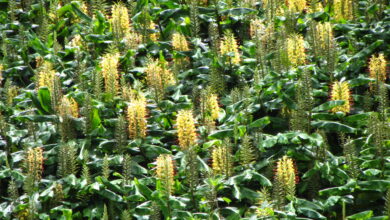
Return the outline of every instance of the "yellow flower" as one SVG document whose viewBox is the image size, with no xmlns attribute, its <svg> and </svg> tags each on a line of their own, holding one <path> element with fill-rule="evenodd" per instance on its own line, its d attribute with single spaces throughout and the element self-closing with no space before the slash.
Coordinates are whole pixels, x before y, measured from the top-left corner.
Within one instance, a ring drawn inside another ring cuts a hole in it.
<svg viewBox="0 0 390 220">
<path fill-rule="evenodd" d="M 188 51 L 189 49 L 188 43 L 184 35 L 183 35 L 179 33 L 174 33 L 172 36 L 172 45 L 175 50 L 180 51 Z"/>
<path fill-rule="evenodd" d="M 111 20 L 112 30 L 114 35 L 117 39 L 121 39 L 125 37 L 126 34 L 130 32 L 130 24 L 128 11 L 126 7 L 121 3 L 117 3 L 112 6 L 112 16 Z"/>
<path fill-rule="evenodd" d="M 335 20 L 341 20 L 343 19 L 348 20 L 352 20 L 353 18 L 353 0 L 334 0 L 333 4 L 334 8 L 334 16 Z"/>
<path fill-rule="evenodd" d="M 39 71 L 37 75 L 37 84 L 36 89 L 38 89 L 42 87 L 47 87 L 51 93 L 52 94 L 53 94 L 54 84 L 55 71 L 53 70 L 52 63 L 51 63 L 47 61 L 39 61 L 43 64 L 37 63 L 41 65 L 40 67 L 39 65 Z"/>
<path fill-rule="evenodd" d="M 308 9 L 308 13 L 312 13 L 321 12 L 324 10 L 323 6 L 321 2 L 314 2 L 310 5 L 312 6 Z"/>
<path fill-rule="evenodd" d="M 179 144 L 182 150 L 186 150 L 190 147 L 196 145 L 197 139 L 195 124 L 194 118 L 191 110 L 181 110 L 180 112 L 179 110 L 177 117 L 177 122 L 176 120 L 178 133 Z"/>
<path fill-rule="evenodd" d="M 287 157 L 288 156 L 283 156 L 277 163 L 276 168 L 275 179 L 274 177 L 275 184 L 280 194 L 279 196 L 284 197 L 279 199 L 283 200 L 286 196 L 295 196 L 296 179 L 297 179 L 296 175 L 296 171 L 293 160 Z"/>
<path fill-rule="evenodd" d="M 174 76 L 170 69 L 168 69 L 166 63 L 161 61 L 150 59 L 146 68 L 145 71 L 147 75 L 147 82 L 148 86 L 155 90 L 156 94 L 156 96 L 160 97 L 163 96 L 165 88 L 168 86 L 173 85 L 175 82 Z"/>
<path fill-rule="evenodd" d="M 173 193 L 174 189 L 174 167 L 173 163 L 172 156 L 167 154 L 162 154 L 157 158 L 156 165 L 157 163 L 156 171 L 157 177 L 161 182 L 161 186 L 166 193 L 167 195 L 171 195 Z"/>
<path fill-rule="evenodd" d="M 104 79 L 105 89 L 106 92 L 115 96 L 117 93 L 119 89 L 119 81 L 118 83 L 119 75 L 118 71 L 119 59 L 119 53 L 109 53 L 104 55 L 100 63 L 101 71 L 102 69 L 102 74 Z"/>
<path fill-rule="evenodd" d="M 27 154 L 25 162 L 25 167 L 27 175 L 29 175 L 33 180 L 34 181 L 38 181 L 40 180 L 42 176 L 43 166 L 43 151 L 41 147 L 36 147 L 38 148 L 32 148 L 27 151 Z"/>
<path fill-rule="evenodd" d="M 233 157 L 229 146 L 218 146 L 213 149 L 212 154 L 212 168 L 215 174 L 220 174 L 228 176 L 231 176 L 233 173 Z"/>
<path fill-rule="evenodd" d="M 218 98 L 216 94 L 212 94 L 207 98 L 206 103 L 206 110 L 209 114 L 211 119 L 214 120 L 218 119 L 220 108 L 218 104 Z"/>
<path fill-rule="evenodd" d="M 233 33 L 230 31 L 226 31 L 225 35 L 222 40 L 220 44 L 220 51 L 221 55 L 229 55 L 225 58 L 227 58 L 227 60 L 233 64 L 239 64 L 241 60 L 238 48 L 238 45 Z"/>
<path fill-rule="evenodd" d="M 332 101 L 339 100 L 343 100 L 345 103 L 343 105 L 339 106 L 337 106 L 331 109 L 332 112 L 337 113 L 335 112 L 340 112 L 349 113 L 351 108 L 351 96 L 348 82 L 339 82 L 337 81 L 333 83 L 332 88 L 331 95 L 331 99 Z"/>
<path fill-rule="evenodd" d="M 287 54 L 289 62 L 293 67 L 297 67 L 297 66 L 305 64 L 306 57 L 304 45 L 304 41 L 303 36 L 294 34 L 292 35 L 287 40 Z"/>
<path fill-rule="evenodd" d="M 127 111 L 128 126 L 129 132 L 129 137 L 132 138 L 142 138 L 146 137 L 147 125 L 146 112 L 147 114 L 146 103 L 146 99 L 142 98 L 132 100 L 128 106 Z"/>
<path fill-rule="evenodd" d="M 73 47 L 80 48 L 82 45 L 82 40 L 80 35 L 78 33 L 77 36 L 76 34 L 70 42 L 70 46 Z"/>
<path fill-rule="evenodd" d="M 315 28 L 316 28 L 316 31 L 318 38 L 314 40 L 316 40 L 318 45 L 319 45 L 321 50 L 325 51 L 329 49 L 329 46 L 334 37 L 333 36 L 333 32 L 332 27 L 330 22 L 325 22 L 323 23 L 318 23 Z"/>
<path fill-rule="evenodd" d="M 374 55 L 370 58 L 369 65 L 370 78 L 377 80 L 379 82 L 385 82 L 387 78 L 387 74 L 386 70 L 387 62 L 385 59 L 383 54 L 382 53 L 376 56 Z"/>
<path fill-rule="evenodd" d="M 63 97 L 62 97 L 60 106 L 59 111 L 61 116 L 63 117 L 67 117 L 71 116 L 78 119 L 79 113 L 78 103 L 72 98 L 71 97 L 69 98 L 65 96 Z"/>
<path fill-rule="evenodd" d="M 286 2 L 288 9 L 292 12 L 299 12 L 303 11 L 306 7 L 306 0 L 287 0 Z"/>
<path fill-rule="evenodd" d="M 126 34 L 124 38 L 125 45 L 130 49 L 137 49 L 138 45 L 142 42 L 142 35 L 136 33 L 132 28 L 131 31 L 127 33 Z"/>
<path fill-rule="evenodd" d="M 262 20 L 258 18 L 254 19 L 253 18 L 250 22 L 250 35 L 252 38 L 257 37 L 260 39 L 263 36 L 261 36 L 264 32 L 266 27 L 265 26 Z"/>
<path fill-rule="evenodd" d="M 149 34 L 149 37 L 151 41 L 156 42 L 158 38 L 159 37 L 157 32 L 156 32 Z M 151 23 L 150 21 L 149 29 L 155 31 L 156 29 L 156 24 L 152 21 Z"/>
</svg>

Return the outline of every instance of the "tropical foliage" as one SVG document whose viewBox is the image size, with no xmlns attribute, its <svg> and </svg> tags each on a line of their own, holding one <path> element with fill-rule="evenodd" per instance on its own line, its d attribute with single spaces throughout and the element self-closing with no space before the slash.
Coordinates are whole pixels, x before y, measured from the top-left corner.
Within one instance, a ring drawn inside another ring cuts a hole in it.
<svg viewBox="0 0 390 220">
<path fill-rule="evenodd" d="M 155 0 L 122 1 L 93 0 L 0 0 L 0 86 L 0 219 L 309 219 L 390 219 L 390 122 L 389 101 L 390 7 L 387 0 L 338 0 L 328 1 L 306 0 Z"/>
</svg>

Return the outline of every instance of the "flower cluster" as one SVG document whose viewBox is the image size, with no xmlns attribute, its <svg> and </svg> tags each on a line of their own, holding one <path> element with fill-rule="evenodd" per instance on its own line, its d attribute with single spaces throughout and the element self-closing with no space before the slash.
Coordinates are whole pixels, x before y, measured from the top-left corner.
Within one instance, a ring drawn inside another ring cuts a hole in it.
<svg viewBox="0 0 390 220">
<path fill-rule="evenodd" d="M 197 139 L 197 137 L 195 125 L 195 121 L 191 110 L 182 110 L 178 112 L 177 119 L 177 126 L 178 134 L 179 144 L 182 150 L 186 150 L 190 147 L 196 145 Z"/>
<path fill-rule="evenodd" d="M 79 113 L 78 103 L 72 98 L 71 97 L 69 98 L 65 96 L 63 97 L 62 97 L 59 109 L 59 112 L 62 117 L 68 117 L 70 116 L 78 119 Z"/>
<path fill-rule="evenodd" d="M 222 40 L 220 44 L 220 53 L 223 55 L 227 56 L 227 60 L 233 64 L 239 64 L 241 60 L 238 48 L 238 44 L 235 38 L 233 33 L 230 31 L 226 31 L 225 35 Z"/>
<path fill-rule="evenodd" d="M 167 154 L 162 154 L 157 158 L 156 165 L 157 163 L 156 172 L 157 177 L 161 182 L 161 187 L 165 192 L 167 195 L 171 195 L 173 193 L 174 189 L 174 167 L 173 163 L 172 156 Z"/>
<path fill-rule="evenodd" d="M 47 61 L 38 61 L 43 63 L 37 63 L 41 66 L 39 66 L 39 71 L 36 78 L 36 89 L 38 89 L 42 87 L 47 87 L 51 93 L 53 92 L 54 88 L 54 84 L 55 72 L 51 63 Z"/>
<path fill-rule="evenodd" d="M 374 55 L 370 58 L 369 65 L 370 78 L 374 79 L 378 82 L 376 83 L 385 82 L 387 78 L 387 76 L 386 67 L 387 63 L 385 59 L 383 54 L 380 54 L 376 56 Z"/>
<path fill-rule="evenodd" d="M 334 11 L 334 16 L 335 20 L 344 20 L 342 19 L 348 20 L 352 20 L 354 16 L 353 15 L 353 0 L 335 0 L 333 1 Z"/>
<path fill-rule="evenodd" d="M 105 91 L 109 94 L 113 95 L 114 96 L 116 95 L 119 89 L 119 84 L 118 80 L 119 76 L 118 70 L 119 60 L 119 53 L 108 53 L 103 56 L 103 57 L 100 63 L 100 65 L 102 73 L 104 79 Z"/>
<path fill-rule="evenodd" d="M 147 66 L 145 71 L 147 75 L 146 79 L 147 81 L 148 86 L 154 90 L 156 98 L 161 98 L 164 94 L 165 88 L 170 85 L 173 85 L 175 82 L 174 76 L 171 70 L 167 68 L 167 65 L 165 61 L 162 61 L 150 59 Z"/>
<path fill-rule="evenodd" d="M 218 146 L 213 149 L 212 154 L 212 168 L 214 173 L 216 174 L 220 174 L 228 176 L 232 176 L 233 172 L 233 155 L 231 154 L 231 150 L 229 146 L 223 145 L 225 146 Z"/>
<path fill-rule="evenodd" d="M 38 147 L 36 148 L 32 148 L 27 151 L 27 153 L 25 161 L 25 168 L 27 176 L 33 180 L 33 182 L 41 181 L 40 180 L 42 176 L 43 168 L 43 152 L 42 148 Z"/>
<path fill-rule="evenodd" d="M 128 106 L 127 111 L 128 126 L 129 136 L 131 138 L 142 138 L 146 137 L 147 124 L 146 115 L 147 111 L 146 106 L 146 100 L 143 98 L 139 98 L 141 99 L 136 99 L 131 101 Z"/>
<path fill-rule="evenodd" d="M 189 49 L 188 43 L 184 35 L 183 35 L 179 33 L 174 33 L 172 36 L 172 45 L 175 50 L 180 51 L 188 51 Z"/>
<path fill-rule="evenodd" d="M 307 6 L 306 4 L 306 0 L 287 0 L 286 3 L 287 7 L 290 11 L 296 13 L 294 12 L 299 12 L 303 11 L 306 7 Z"/>
<path fill-rule="evenodd" d="M 296 168 L 292 159 L 286 156 L 284 156 L 277 162 L 276 166 L 274 180 L 274 188 L 276 195 L 276 199 L 279 204 L 283 204 L 286 197 L 294 197 L 295 195 L 296 184 L 297 182 Z"/>
<path fill-rule="evenodd" d="M 349 113 L 351 109 L 351 95 L 348 82 L 341 82 L 337 81 L 333 83 L 331 93 L 331 101 L 340 100 L 344 101 L 344 104 L 340 106 L 337 106 L 331 109 L 332 112 L 337 113 L 335 112 L 340 112 Z"/>
<path fill-rule="evenodd" d="M 287 40 L 287 54 L 290 65 L 294 67 L 305 64 L 306 58 L 305 50 L 304 45 L 304 41 L 303 36 L 294 34 L 295 35 L 291 35 Z"/>
<path fill-rule="evenodd" d="M 112 30 L 114 35 L 117 39 L 121 39 L 125 37 L 128 32 L 129 34 L 130 30 L 130 24 L 128 11 L 126 7 L 121 3 L 117 3 L 112 6 L 112 16 L 111 20 Z"/>
</svg>

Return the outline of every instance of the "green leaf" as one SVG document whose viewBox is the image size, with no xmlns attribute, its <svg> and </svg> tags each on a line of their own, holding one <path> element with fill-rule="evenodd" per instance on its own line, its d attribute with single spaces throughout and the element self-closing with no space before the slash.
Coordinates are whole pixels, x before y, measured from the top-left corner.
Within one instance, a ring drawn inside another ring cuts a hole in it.
<svg viewBox="0 0 390 220">
<path fill-rule="evenodd" d="M 347 217 L 347 219 L 351 219 L 364 220 L 370 219 L 373 215 L 373 211 L 371 210 L 367 210 L 369 211 L 365 211 L 352 215 Z"/>
<path fill-rule="evenodd" d="M 134 181 L 136 189 L 136 194 L 139 194 L 144 196 L 149 200 L 153 199 L 152 198 L 152 195 L 153 191 L 148 188 L 148 187 L 143 184 L 139 182 L 137 178 L 134 178 Z"/>
<path fill-rule="evenodd" d="M 271 122 L 268 116 L 261 118 L 256 120 L 252 122 L 249 126 L 250 129 L 254 128 L 258 128 L 262 129 L 266 126 Z"/>
<path fill-rule="evenodd" d="M 310 218 L 317 219 L 326 219 L 326 217 L 322 215 L 318 212 L 310 208 L 304 207 L 298 207 L 297 209 L 298 213 L 300 213 Z"/>
<path fill-rule="evenodd" d="M 233 8 L 231 9 L 225 10 L 220 12 L 221 15 L 227 15 L 240 16 L 248 14 L 254 12 L 256 12 L 256 10 L 248 8 Z"/>
<path fill-rule="evenodd" d="M 51 98 L 49 89 L 46 87 L 41 87 L 38 91 L 38 98 L 40 105 L 44 111 L 48 113 L 51 112 L 52 112 L 51 103 Z"/>
<path fill-rule="evenodd" d="M 101 125 L 101 120 L 100 118 L 98 109 L 93 109 L 92 112 L 92 120 L 91 118 L 92 124 L 92 130 L 96 129 L 97 128 Z"/>
<path fill-rule="evenodd" d="M 356 129 L 352 127 L 348 126 L 338 122 L 330 121 L 315 121 L 311 122 L 311 124 L 312 126 L 319 129 L 323 129 L 328 132 L 338 132 L 351 133 L 355 133 L 356 131 Z"/>
<path fill-rule="evenodd" d="M 369 181 L 359 181 L 358 184 L 361 188 L 363 190 L 370 190 L 384 192 L 390 187 L 390 180 L 371 180 Z"/>
<path fill-rule="evenodd" d="M 91 22 L 92 20 L 92 18 L 91 18 L 83 12 L 80 9 L 80 5 L 76 2 L 72 2 L 71 4 L 72 8 L 77 15 L 81 18 L 87 22 Z"/>
<path fill-rule="evenodd" d="M 105 189 L 99 189 L 101 190 L 96 190 L 95 192 L 103 197 L 115 202 L 122 202 L 123 200 L 121 196 L 117 194 L 112 191 Z"/>
<path fill-rule="evenodd" d="M 212 140 L 213 139 L 224 139 L 225 137 L 229 137 L 233 136 L 234 132 L 233 133 L 233 129 L 226 129 L 224 130 L 220 130 L 216 131 L 210 135 L 209 134 L 208 139 Z"/>
<path fill-rule="evenodd" d="M 344 105 L 345 101 L 341 100 L 337 100 L 333 101 L 329 101 L 316 107 L 312 110 L 313 112 L 326 111 L 330 110 L 335 107 L 339 106 Z"/>
</svg>

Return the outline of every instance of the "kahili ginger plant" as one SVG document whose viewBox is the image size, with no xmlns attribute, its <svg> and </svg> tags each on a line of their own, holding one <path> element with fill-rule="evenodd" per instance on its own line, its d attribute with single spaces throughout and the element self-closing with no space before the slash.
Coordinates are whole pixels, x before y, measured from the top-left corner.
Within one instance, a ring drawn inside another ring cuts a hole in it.
<svg viewBox="0 0 390 220">
<path fill-rule="evenodd" d="M 182 110 L 178 112 L 177 117 L 176 124 L 177 122 L 177 130 L 179 142 L 179 144 L 182 150 L 186 150 L 190 147 L 196 145 L 197 141 L 197 137 L 195 125 L 195 121 L 191 110 Z"/>
<path fill-rule="evenodd" d="M 24 188 L 27 193 L 28 194 L 32 194 L 34 191 L 36 184 L 40 181 L 42 177 L 43 167 L 43 150 L 40 146 L 35 148 L 30 148 L 27 152 L 24 162 L 25 173 L 26 175 L 24 183 Z"/>
<path fill-rule="evenodd" d="M 216 174 L 220 174 L 229 177 L 233 175 L 233 156 L 231 152 L 231 148 L 230 144 L 226 141 L 224 141 L 224 144 L 220 146 L 217 146 L 213 149 L 212 154 L 212 165 L 213 173 Z"/>
<path fill-rule="evenodd" d="M 127 118 L 129 137 L 134 139 L 135 138 L 144 138 L 146 137 L 147 125 L 147 121 L 146 116 L 147 112 L 146 105 L 146 101 L 144 98 L 142 98 L 134 100 L 128 104 L 127 111 Z"/>
<path fill-rule="evenodd" d="M 378 55 L 372 55 L 369 62 L 369 72 L 370 78 L 374 79 L 375 81 L 375 85 L 374 83 L 370 83 L 370 86 L 371 90 L 375 90 L 378 91 L 379 89 L 379 84 L 385 82 L 387 78 L 387 70 L 386 72 L 387 63 L 386 59 L 384 57 L 383 53 L 382 53 Z"/>
<path fill-rule="evenodd" d="M 331 101 L 341 100 L 344 101 L 344 104 L 339 106 L 333 107 L 330 112 L 335 112 L 333 113 L 340 112 L 349 113 L 351 109 L 352 98 L 348 82 L 343 82 L 335 81 L 332 85 L 330 96 Z"/>
<path fill-rule="evenodd" d="M 157 157 L 156 166 L 156 176 L 160 182 L 160 188 L 166 196 L 170 196 L 174 191 L 174 166 L 172 156 L 167 154 L 161 154 L 161 155 Z"/>
<path fill-rule="evenodd" d="M 103 57 L 100 63 L 100 64 L 102 75 L 104 79 L 105 92 L 109 94 L 109 95 L 113 97 L 116 96 L 119 90 L 119 75 L 118 71 L 119 59 L 119 53 L 108 53 L 103 56 Z"/>
<path fill-rule="evenodd" d="M 232 31 L 228 30 L 229 31 L 226 31 L 223 38 L 220 43 L 220 54 L 224 56 L 225 56 L 227 62 L 231 64 L 239 64 L 241 60 L 239 50 L 238 44 L 236 40 Z"/>
<path fill-rule="evenodd" d="M 172 46 L 175 50 L 180 51 L 188 51 L 189 49 L 188 43 L 184 35 L 179 33 L 174 33 L 172 36 Z"/>
<path fill-rule="evenodd" d="M 278 207 L 279 207 L 285 203 L 286 198 L 292 199 L 291 198 L 295 197 L 296 186 L 298 178 L 296 174 L 297 172 L 296 167 L 292 159 L 286 156 L 281 157 L 276 164 L 273 188 L 274 192 L 274 200 L 275 200 Z"/>
</svg>

